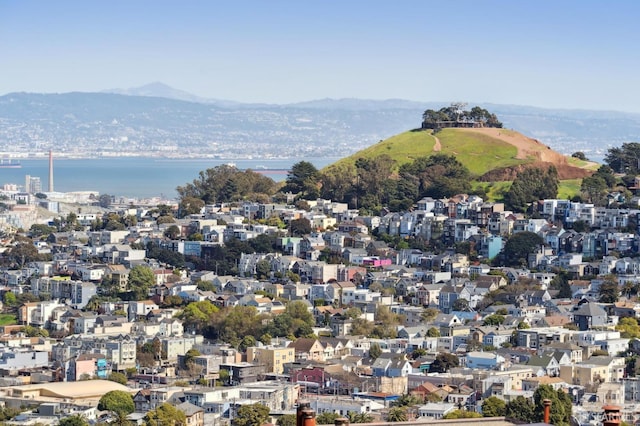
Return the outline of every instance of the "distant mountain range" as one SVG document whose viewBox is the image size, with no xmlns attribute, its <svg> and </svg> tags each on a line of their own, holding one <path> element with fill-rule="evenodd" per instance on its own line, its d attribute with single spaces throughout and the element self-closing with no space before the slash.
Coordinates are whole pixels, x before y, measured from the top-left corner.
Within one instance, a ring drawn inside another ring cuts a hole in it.
<svg viewBox="0 0 640 426">
<path fill-rule="evenodd" d="M 324 99 L 284 105 L 241 103 L 227 100 L 202 98 L 158 82 L 136 88 L 107 90 L 101 93 L 81 93 L 47 94 L 11 93 L 0 97 L 0 137 L 4 146 L 12 152 L 31 153 L 54 149 L 62 155 L 80 156 L 144 155 L 182 158 L 197 157 L 237 158 L 258 157 L 266 158 L 283 157 L 303 158 L 347 156 L 388 137 L 419 126 L 424 109 L 436 109 L 449 104 L 445 102 L 422 102 L 403 100 Z M 489 104 L 468 102 L 470 106 L 478 105 L 496 114 L 506 127 L 536 139 L 564 154 L 582 150 L 590 157 L 600 160 L 609 147 L 640 140 L 640 114 L 607 111 L 548 109 L 525 106 Z"/>
</svg>

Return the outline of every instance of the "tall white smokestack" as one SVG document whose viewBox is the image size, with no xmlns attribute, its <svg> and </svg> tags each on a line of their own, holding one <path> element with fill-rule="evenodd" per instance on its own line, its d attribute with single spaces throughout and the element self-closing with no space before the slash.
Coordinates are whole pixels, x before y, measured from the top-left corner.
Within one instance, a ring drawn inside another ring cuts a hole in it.
<svg viewBox="0 0 640 426">
<path fill-rule="evenodd" d="M 52 150 L 50 150 L 49 153 L 49 192 L 54 192 L 53 168 L 53 157 Z"/>
</svg>

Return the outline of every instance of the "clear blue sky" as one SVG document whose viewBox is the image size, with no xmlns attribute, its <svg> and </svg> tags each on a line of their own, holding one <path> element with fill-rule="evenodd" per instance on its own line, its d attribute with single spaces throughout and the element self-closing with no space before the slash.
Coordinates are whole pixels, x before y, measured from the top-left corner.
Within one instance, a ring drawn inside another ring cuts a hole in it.
<svg viewBox="0 0 640 426">
<path fill-rule="evenodd" d="M 252 102 L 284 103 L 323 98 L 399 98 L 423 101 L 458 101 L 503 103 L 549 107 L 603 109 L 640 112 L 640 1 L 544 0 L 466 0 L 410 1 L 394 0 L 240 1 L 89 0 L 63 1 L 0 0 L 0 94 L 18 91 L 35 92 L 97 91 L 105 89 L 134 87 L 158 81 L 203 97 Z"/>
</svg>

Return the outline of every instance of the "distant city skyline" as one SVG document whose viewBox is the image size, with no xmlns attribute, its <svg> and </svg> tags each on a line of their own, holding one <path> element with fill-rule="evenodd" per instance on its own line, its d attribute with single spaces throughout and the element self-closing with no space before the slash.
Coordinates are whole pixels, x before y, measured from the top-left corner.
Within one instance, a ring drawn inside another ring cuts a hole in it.
<svg viewBox="0 0 640 426">
<path fill-rule="evenodd" d="M 89 92 L 142 86 L 157 81 L 201 97 L 247 102 L 288 103 L 326 98 L 403 99 L 427 102 L 459 101 L 527 105 L 552 108 L 573 108 L 640 112 L 640 86 L 638 82 L 640 31 L 636 25 L 640 10 L 640 1 L 623 0 L 610 3 L 592 0 L 540 1 L 475 0 L 443 1 L 384 1 L 368 0 L 307 2 L 291 1 L 235 1 L 231 2 L 146 0 L 81 1 L 5 0 L 0 2 L 0 96 L 12 92 L 55 93 L 77 91 Z"/>
</svg>

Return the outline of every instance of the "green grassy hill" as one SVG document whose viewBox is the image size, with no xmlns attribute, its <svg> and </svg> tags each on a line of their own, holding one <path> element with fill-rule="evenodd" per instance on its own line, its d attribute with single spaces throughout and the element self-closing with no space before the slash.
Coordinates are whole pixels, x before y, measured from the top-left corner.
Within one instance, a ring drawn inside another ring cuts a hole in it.
<svg viewBox="0 0 640 426">
<path fill-rule="evenodd" d="M 440 153 L 453 155 L 475 175 L 479 176 L 493 169 L 514 166 L 533 161 L 517 159 L 518 149 L 504 140 L 483 134 L 462 132 L 458 129 L 443 129 L 434 136 L 431 131 L 408 131 L 391 137 L 343 159 L 334 164 L 354 164 L 358 158 L 373 158 L 384 154 L 388 155 L 397 162 L 397 166 L 410 162 L 419 157 L 430 156 L 437 152 L 434 148 L 438 139 L 441 146 Z"/>
<path fill-rule="evenodd" d="M 552 164 L 557 168 L 561 179 L 567 180 L 567 185 L 561 184 L 561 196 L 569 196 L 577 195 L 582 177 L 588 175 L 599 166 L 597 163 L 585 162 L 563 156 L 538 141 L 511 130 L 491 128 L 473 129 L 459 129 L 449 128 L 437 132 L 417 130 L 407 131 L 384 140 L 326 167 L 323 171 L 328 171 L 337 166 L 353 166 L 358 158 L 370 159 L 386 154 L 396 162 L 396 168 L 417 158 L 439 153 L 452 155 L 469 169 L 474 176 L 479 177 L 489 172 L 497 172 L 505 171 L 504 176 L 514 176 L 513 171 L 523 166 L 539 164 L 542 168 Z M 487 182 L 475 183 L 485 188 L 489 197 L 499 199 L 504 191 L 508 190 L 511 180 L 505 177 L 494 183 Z"/>
<path fill-rule="evenodd" d="M 398 166 L 410 162 L 416 158 L 428 155 L 433 152 L 436 140 L 430 132 L 416 131 L 408 131 L 403 133 L 398 134 L 362 150 L 348 157 L 342 159 L 331 165 L 327 166 L 328 169 L 334 165 L 347 164 L 353 165 L 358 158 L 374 158 L 384 154 L 389 155 L 392 159 L 396 161 Z"/>
<path fill-rule="evenodd" d="M 491 170 L 525 164 L 533 160 L 527 160 L 517 159 L 518 149 L 511 144 L 500 139 L 488 135 L 477 133 L 460 132 L 458 129 L 444 129 L 436 134 L 441 143 L 441 153 L 454 155 L 457 159 L 469 169 L 472 174 L 479 176 Z"/>
</svg>

